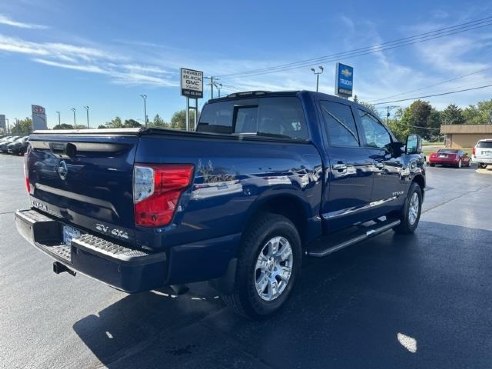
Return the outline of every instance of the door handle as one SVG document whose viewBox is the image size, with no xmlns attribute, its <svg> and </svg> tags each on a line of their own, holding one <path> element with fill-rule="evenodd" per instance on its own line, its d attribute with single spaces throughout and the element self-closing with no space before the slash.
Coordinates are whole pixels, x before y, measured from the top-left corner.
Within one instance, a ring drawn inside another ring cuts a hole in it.
<svg viewBox="0 0 492 369">
<path fill-rule="evenodd" d="M 340 163 L 340 162 L 336 164 L 331 165 L 333 166 L 331 167 L 335 170 L 342 171 L 347 170 L 347 165 L 344 163 Z"/>
</svg>

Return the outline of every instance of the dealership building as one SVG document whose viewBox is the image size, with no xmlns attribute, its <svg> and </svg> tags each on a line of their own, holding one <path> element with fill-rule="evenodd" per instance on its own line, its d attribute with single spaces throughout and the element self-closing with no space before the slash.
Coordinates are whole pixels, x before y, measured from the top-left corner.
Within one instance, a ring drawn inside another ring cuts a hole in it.
<svg viewBox="0 0 492 369">
<path fill-rule="evenodd" d="M 465 148 L 470 148 L 474 146 L 479 139 L 492 138 L 492 124 L 478 125 L 453 124 L 451 125 L 441 125 L 440 132 L 444 137 L 445 147 L 458 149 Z"/>
</svg>

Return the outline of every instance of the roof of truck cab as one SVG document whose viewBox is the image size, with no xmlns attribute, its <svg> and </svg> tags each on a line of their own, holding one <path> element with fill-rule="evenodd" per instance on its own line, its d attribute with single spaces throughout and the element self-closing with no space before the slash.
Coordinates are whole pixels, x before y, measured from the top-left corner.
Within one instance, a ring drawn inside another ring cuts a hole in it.
<svg viewBox="0 0 492 369">
<path fill-rule="evenodd" d="M 238 92 L 230 94 L 224 97 L 216 98 L 208 100 L 209 103 L 242 99 L 249 99 L 269 97 L 284 97 L 297 96 L 301 94 L 311 95 L 313 97 L 322 98 L 332 100 L 337 100 L 341 102 L 348 103 L 354 103 L 354 102 L 344 98 L 319 92 L 304 90 L 280 91 L 263 91 L 252 91 Z"/>
</svg>

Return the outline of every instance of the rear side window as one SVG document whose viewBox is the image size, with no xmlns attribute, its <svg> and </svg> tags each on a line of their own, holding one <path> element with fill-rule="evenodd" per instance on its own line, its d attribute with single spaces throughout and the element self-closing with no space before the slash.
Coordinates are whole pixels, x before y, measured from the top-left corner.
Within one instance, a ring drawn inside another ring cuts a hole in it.
<svg viewBox="0 0 492 369">
<path fill-rule="evenodd" d="M 480 141 L 477 143 L 477 147 L 480 148 L 492 148 L 492 141 Z"/>
<path fill-rule="evenodd" d="M 354 118 L 350 106 L 340 103 L 325 101 L 321 101 L 320 105 L 325 124 L 325 128 L 330 146 L 355 147 L 359 147 L 359 141 L 358 134 Z"/>
<path fill-rule="evenodd" d="M 258 133 L 263 134 L 284 136 L 293 139 L 307 140 L 309 138 L 307 126 L 305 121 L 302 107 L 299 99 L 295 97 L 279 97 L 275 98 L 265 98 L 259 99 Z"/>
<path fill-rule="evenodd" d="M 255 134 L 281 138 L 283 137 L 298 140 L 307 140 L 309 136 L 307 125 L 304 118 L 304 114 L 300 100 L 295 97 L 268 97 L 253 100 L 244 101 L 238 100 L 208 104 L 204 109 L 197 127 L 197 131 L 202 132 L 229 133 L 242 133 Z"/>
</svg>

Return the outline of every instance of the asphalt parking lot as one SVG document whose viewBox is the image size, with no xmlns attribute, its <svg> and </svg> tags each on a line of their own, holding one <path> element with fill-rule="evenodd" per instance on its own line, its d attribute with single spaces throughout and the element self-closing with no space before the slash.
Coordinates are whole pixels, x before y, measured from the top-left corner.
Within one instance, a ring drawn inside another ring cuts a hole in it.
<svg viewBox="0 0 492 369">
<path fill-rule="evenodd" d="M 28 244 L 16 232 L 13 220 L 15 209 L 28 206 L 23 179 L 22 158 L 0 155 L 0 330 L 0 368 L 151 368 L 458 368 L 492 368 L 492 169 L 477 172 L 476 168 L 428 168 L 428 186 L 421 223 L 415 235 L 407 237 L 397 236 L 390 232 L 323 259 L 308 260 L 303 270 L 302 278 L 288 306 L 277 316 L 265 322 L 250 322 L 235 316 L 205 285 L 193 286 L 189 294 L 173 298 L 161 290 L 129 296 L 83 276 L 55 275 L 51 270 L 51 260 Z"/>
</svg>

